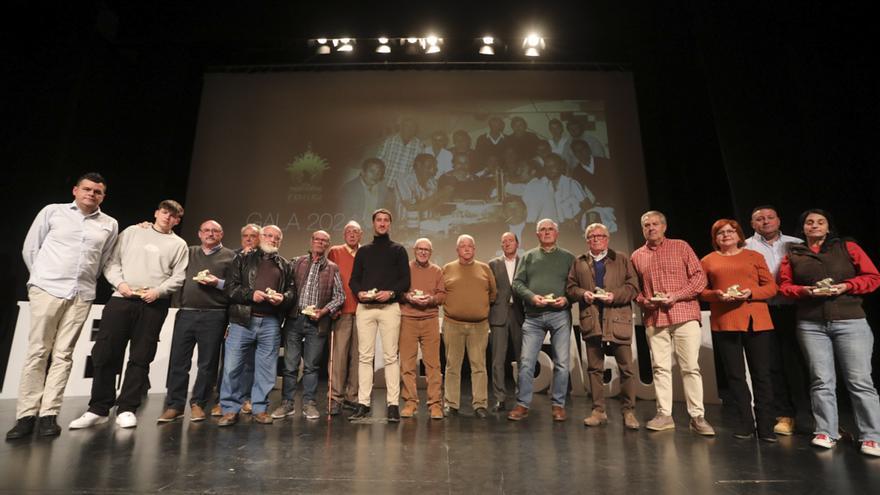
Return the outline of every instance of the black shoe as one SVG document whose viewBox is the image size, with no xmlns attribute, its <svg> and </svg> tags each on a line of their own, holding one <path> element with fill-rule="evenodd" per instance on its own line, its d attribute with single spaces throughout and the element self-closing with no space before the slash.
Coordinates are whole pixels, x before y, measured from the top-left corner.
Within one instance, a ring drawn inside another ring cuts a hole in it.
<svg viewBox="0 0 880 495">
<path fill-rule="evenodd" d="M 769 443 L 777 443 L 778 441 L 776 434 L 772 431 L 768 432 L 770 433 L 759 433 L 758 436 L 761 441 Z"/>
<path fill-rule="evenodd" d="M 7 432 L 6 439 L 10 440 L 22 438 L 32 434 L 36 421 L 36 416 L 26 416 L 17 420 L 15 426 Z"/>
<path fill-rule="evenodd" d="M 754 435 L 754 431 L 750 430 L 740 430 L 742 431 L 737 431 L 733 433 L 733 436 L 738 439 L 749 439 L 753 437 Z"/>
<path fill-rule="evenodd" d="M 370 412 L 370 407 L 362 404 L 358 404 L 353 414 L 349 416 L 349 420 L 363 419 L 369 416 Z"/>
<path fill-rule="evenodd" d="M 354 411 L 358 408 L 359 404 L 356 402 L 351 401 L 347 400 L 343 400 L 342 406 L 344 410 L 347 410 Z"/>
<path fill-rule="evenodd" d="M 56 420 L 58 418 L 54 415 L 49 415 L 51 416 L 39 417 L 37 425 L 37 434 L 44 437 L 60 435 L 61 429 Z"/>
<path fill-rule="evenodd" d="M 396 423 L 400 421 L 399 407 L 396 405 L 389 405 L 387 409 L 387 418 L 388 422 L 392 422 Z"/>
<path fill-rule="evenodd" d="M 450 406 L 446 405 L 445 407 L 444 405 L 443 412 L 445 417 L 456 416 L 458 415 L 459 410 Z"/>
<path fill-rule="evenodd" d="M 498 401 L 492 406 L 491 410 L 494 414 L 495 413 L 501 412 L 506 410 L 506 405 L 504 401 Z"/>
<path fill-rule="evenodd" d="M 335 416 L 341 414 L 343 407 L 343 405 L 338 402 L 333 401 L 331 404 L 330 408 L 328 410 L 328 415 L 331 416 Z"/>
<path fill-rule="evenodd" d="M 474 412 L 475 417 L 479 418 L 480 419 L 485 419 L 487 418 L 489 414 L 486 408 L 482 407 L 478 407 Z"/>
</svg>

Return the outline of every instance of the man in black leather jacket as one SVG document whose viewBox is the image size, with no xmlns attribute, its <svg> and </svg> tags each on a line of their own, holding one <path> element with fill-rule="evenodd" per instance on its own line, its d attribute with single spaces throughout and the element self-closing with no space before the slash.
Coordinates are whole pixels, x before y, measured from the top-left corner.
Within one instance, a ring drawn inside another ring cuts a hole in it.
<svg viewBox="0 0 880 495">
<path fill-rule="evenodd" d="M 236 423 L 246 394 L 242 382 L 243 359 L 251 348 L 255 348 L 255 369 L 253 386 L 251 392 L 254 420 L 262 424 L 272 424 L 272 419 L 268 412 L 268 395 L 275 382 L 280 335 L 280 327 L 284 312 L 294 302 L 296 292 L 287 267 L 288 261 L 277 254 L 283 234 L 276 225 L 262 227 L 260 234 L 260 245 L 258 249 L 235 258 L 225 290 L 230 302 L 229 311 L 230 326 L 225 345 L 225 360 L 221 393 L 221 406 L 223 415 L 218 422 L 219 426 L 230 426 Z"/>
</svg>

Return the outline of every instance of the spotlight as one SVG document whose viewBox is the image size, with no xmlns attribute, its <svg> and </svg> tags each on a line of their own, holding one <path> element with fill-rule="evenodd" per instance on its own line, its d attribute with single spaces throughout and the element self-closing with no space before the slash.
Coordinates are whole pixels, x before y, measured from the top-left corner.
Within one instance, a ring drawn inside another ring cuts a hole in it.
<svg viewBox="0 0 880 495">
<path fill-rule="evenodd" d="M 354 40 L 350 38 L 342 38 L 333 40 L 333 45 L 337 50 L 339 52 L 353 52 L 353 46 Z"/>
<path fill-rule="evenodd" d="M 545 42 L 543 37 L 538 34 L 533 32 L 528 34 L 524 39 L 522 45 L 525 50 L 525 55 L 529 57 L 536 57 L 541 55 L 541 51 L 545 49 Z"/>
<path fill-rule="evenodd" d="M 422 46 L 426 54 L 440 53 L 441 50 L 440 45 L 442 43 L 443 39 L 436 36 L 432 34 L 422 39 Z"/>
<path fill-rule="evenodd" d="M 483 44 L 479 50 L 479 54 L 484 55 L 494 55 L 495 53 L 493 46 L 494 42 L 494 38 L 491 36 L 485 36 L 481 39 Z"/>
<path fill-rule="evenodd" d="M 316 53 L 320 55 L 326 55 L 331 53 L 331 48 L 328 44 L 328 38 L 318 38 L 310 42 L 318 45 L 317 50 L 316 48 Z"/>
<path fill-rule="evenodd" d="M 391 53 L 391 49 L 388 44 L 389 40 L 386 36 L 378 38 L 379 45 L 376 49 L 376 53 L 385 54 Z"/>
</svg>

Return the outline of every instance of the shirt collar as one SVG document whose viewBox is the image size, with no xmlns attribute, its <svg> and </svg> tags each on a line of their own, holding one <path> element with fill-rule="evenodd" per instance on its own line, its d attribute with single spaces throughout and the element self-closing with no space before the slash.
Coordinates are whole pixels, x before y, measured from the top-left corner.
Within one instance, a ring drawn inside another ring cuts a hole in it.
<svg viewBox="0 0 880 495">
<path fill-rule="evenodd" d="M 558 244 L 554 244 L 550 249 L 546 249 L 540 246 L 539 246 L 541 250 L 545 253 L 551 253 L 555 252 L 558 248 Z"/>
<path fill-rule="evenodd" d="M 596 255 L 593 254 L 592 251 L 588 251 L 588 255 L 592 258 L 594 262 L 596 262 L 600 261 L 605 258 L 608 254 L 608 250 L 607 249 L 602 252 Z"/>
<path fill-rule="evenodd" d="M 210 255 L 215 253 L 222 249 L 223 247 L 222 243 L 218 243 L 215 247 L 207 251 L 202 247 L 200 245 L 200 248 L 205 254 Z"/>
<path fill-rule="evenodd" d="M 96 216 L 100 214 L 101 212 L 100 207 L 96 208 L 97 209 L 93 212 L 88 214 L 84 213 L 83 212 L 77 205 L 75 201 L 74 201 L 70 203 L 69 207 L 71 210 L 75 210 L 77 211 L 85 217 L 87 218 Z"/>
<path fill-rule="evenodd" d="M 350 248 L 347 244 L 343 244 L 343 245 L 345 249 L 350 255 L 354 256 L 357 251 L 360 247 L 360 245 L 359 243 L 355 249 Z"/>
</svg>

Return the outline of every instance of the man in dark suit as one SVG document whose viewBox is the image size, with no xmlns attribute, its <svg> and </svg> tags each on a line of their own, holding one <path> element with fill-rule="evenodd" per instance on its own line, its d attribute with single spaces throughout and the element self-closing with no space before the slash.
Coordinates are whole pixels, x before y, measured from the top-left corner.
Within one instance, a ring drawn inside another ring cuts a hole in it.
<svg viewBox="0 0 880 495">
<path fill-rule="evenodd" d="M 506 374 L 508 342 L 512 344 L 514 357 L 519 360 L 522 338 L 521 331 L 524 315 L 522 303 L 511 288 L 513 277 L 521 259 L 517 254 L 519 243 L 517 236 L 510 232 L 505 232 L 500 239 L 503 255 L 493 259 L 488 263 L 495 278 L 498 293 L 494 303 L 490 307 L 489 319 L 491 332 L 490 341 L 492 352 L 492 385 L 495 401 L 492 408 L 493 412 L 505 411 L 506 407 L 505 400 L 507 395 L 505 378 Z"/>
</svg>

